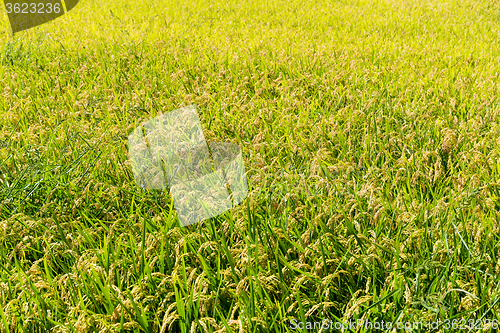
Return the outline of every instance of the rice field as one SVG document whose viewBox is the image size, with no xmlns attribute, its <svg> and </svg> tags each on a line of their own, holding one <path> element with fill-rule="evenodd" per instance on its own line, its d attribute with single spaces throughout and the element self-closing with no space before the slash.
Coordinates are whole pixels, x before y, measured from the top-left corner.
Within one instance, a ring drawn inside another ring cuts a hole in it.
<svg viewBox="0 0 500 333">
<path fill-rule="evenodd" d="M 494 331 L 500 315 L 500 117 L 500 27 L 500 3 L 486 0 L 368 0 L 170 1 L 82 0 L 76 8 L 54 21 L 12 36 L 3 6 L 0 27 L 0 332 L 399 332 Z M 137 126 L 165 112 L 195 104 L 208 141 L 231 142 L 242 148 L 250 194 L 240 205 L 226 213 L 187 227 L 181 227 L 168 190 L 144 190 L 135 185 L 128 153 L 127 137 Z M 360 323 L 394 323 L 391 328 L 346 325 L 319 328 L 315 323 Z M 395 323 L 414 324 L 402 329 Z M 414 325 L 433 322 L 436 326 Z"/>
</svg>

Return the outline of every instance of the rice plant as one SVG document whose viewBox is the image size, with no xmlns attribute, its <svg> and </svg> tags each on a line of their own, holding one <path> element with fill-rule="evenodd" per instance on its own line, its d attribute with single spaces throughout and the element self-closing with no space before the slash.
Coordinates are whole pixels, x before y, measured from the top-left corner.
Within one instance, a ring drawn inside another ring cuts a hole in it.
<svg viewBox="0 0 500 333">
<path fill-rule="evenodd" d="M 139 2 L 86 0 L 57 20 L 11 36 L 5 14 L 1 22 L 0 81 L 0 328 L 1 332 L 308 332 L 305 323 L 389 322 L 393 323 L 440 322 L 438 327 L 411 327 L 412 332 L 469 330 L 491 329 L 500 314 L 499 251 L 500 187 L 499 58 L 498 23 L 499 3 L 482 0 L 243 1 Z M 128 154 L 127 137 L 138 125 L 163 113 L 191 104 L 196 105 L 208 141 L 232 142 L 242 147 L 250 193 L 243 203 L 227 213 L 187 227 L 181 227 L 168 190 L 143 190 L 135 184 Z M 364 326 L 330 329 L 334 331 L 370 332 L 375 329 Z"/>
</svg>

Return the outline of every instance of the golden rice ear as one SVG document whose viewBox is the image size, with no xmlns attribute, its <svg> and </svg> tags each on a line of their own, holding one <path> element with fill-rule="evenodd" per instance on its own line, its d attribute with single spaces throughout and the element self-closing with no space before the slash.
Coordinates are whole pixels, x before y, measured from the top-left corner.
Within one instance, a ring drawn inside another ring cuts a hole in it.
<svg viewBox="0 0 500 333">
<path fill-rule="evenodd" d="M 61 0 L 4 0 L 4 3 L 13 34 L 25 30 L 35 27 L 53 20 L 65 14 L 65 11 Z M 70 10 L 76 6 L 79 0 L 65 0 L 66 12 Z"/>
</svg>

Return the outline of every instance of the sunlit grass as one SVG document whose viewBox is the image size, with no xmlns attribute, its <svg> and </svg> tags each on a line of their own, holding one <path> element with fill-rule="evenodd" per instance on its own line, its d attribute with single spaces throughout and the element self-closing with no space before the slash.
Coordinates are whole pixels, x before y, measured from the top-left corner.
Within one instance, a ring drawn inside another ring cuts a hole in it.
<svg viewBox="0 0 500 333">
<path fill-rule="evenodd" d="M 73 11 L 54 21 L 10 38 L 6 16 L 1 23 L 0 86 L 0 324 L 2 331 L 49 332 L 286 332 L 292 318 L 303 322 L 356 320 L 393 322 L 498 319 L 499 275 L 500 142 L 498 5 L 485 1 L 376 1 L 166 2 L 83 1 Z M 127 136 L 139 124 L 161 113 L 196 103 L 208 141 L 232 141 L 242 147 L 251 193 L 244 203 L 222 216 L 181 229 L 167 192 L 141 190 L 135 185 L 128 157 Z"/>
</svg>

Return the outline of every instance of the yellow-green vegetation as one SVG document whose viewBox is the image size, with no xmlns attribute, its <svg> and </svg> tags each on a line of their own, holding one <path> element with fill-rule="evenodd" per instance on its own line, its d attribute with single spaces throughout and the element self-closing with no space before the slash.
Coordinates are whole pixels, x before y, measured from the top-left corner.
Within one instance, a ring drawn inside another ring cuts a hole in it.
<svg viewBox="0 0 500 333">
<path fill-rule="evenodd" d="M 452 331 L 451 320 L 493 320 L 499 317 L 500 124 L 499 119 L 500 4 L 484 0 L 390 0 L 174 1 L 85 0 L 60 19 L 10 37 L 6 15 L 1 22 L 0 85 L 0 326 L 4 332 L 287 332 L 292 318 L 300 322 L 357 320 L 403 322 L 450 320 L 440 331 Z M 167 191 L 141 190 L 135 185 L 128 159 L 127 136 L 135 127 L 161 113 L 196 103 L 208 141 L 234 142 L 242 147 L 251 191 L 244 203 L 225 215 L 181 229 Z"/>
</svg>

